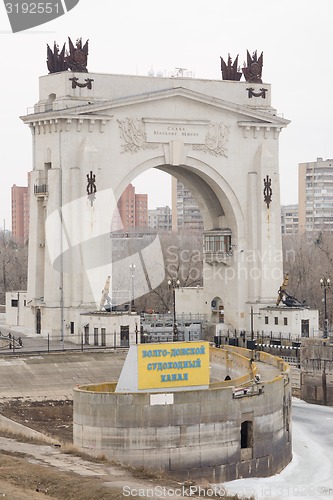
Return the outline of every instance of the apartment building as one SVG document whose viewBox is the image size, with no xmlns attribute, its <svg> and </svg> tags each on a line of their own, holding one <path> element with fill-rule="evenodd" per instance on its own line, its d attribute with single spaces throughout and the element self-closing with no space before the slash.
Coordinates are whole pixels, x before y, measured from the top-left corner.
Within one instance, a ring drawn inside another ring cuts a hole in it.
<svg viewBox="0 0 333 500">
<path fill-rule="evenodd" d="M 291 205 L 286 205 L 281 207 L 281 229 L 282 235 L 293 235 L 298 234 L 298 204 L 293 204 Z"/>
<path fill-rule="evenodd" d="M 174 179 L 172 183 L 172 227 L 174 231 L 185 229 L 186 230 L 199 231 L 203 231 L 203 221 L 201 213 L 197 203 L 188 188 L 187 188 L 178 180 Z"/>
<path fill-rule="evenodd" d="M 14 184 L 11 189 L 11 207 L 12 229 L 12 237 L 14 242 L 19 245 L 24 245 L 28 241 L 29 235 L 29 188 L 25 186 L 17 186 Z"/>
<path fill-rule="evenodd" d="M 324 158 L 317 158 L 315 162 L 299 163 L 299 170 L 298 202 L 299 212 L 299 232 L 303 233 L 307 231 L 333 231 L 333 159 L 322 160 Z"/>
<path fill-rule="evenodd" d="M 164 206 L 162 207 L 157 207 L 156 209 L 152 209 L 148 210 L 148 225 L 149 229 L 158 231 L 167 232 L 171 231 L 172 227 L 172 209 L 168 206 Z"/>
<path fill-rule="evenodd" d="M 124 191 L 121 196 L 118 202 L 118 207 L 119 215 L 121 219 L 123 230 L 129 230 L 137 228 L 148 228 L 148 194 L 135 194 L 135 187 L 131 184 L 129 184 Z"/>
</svg>

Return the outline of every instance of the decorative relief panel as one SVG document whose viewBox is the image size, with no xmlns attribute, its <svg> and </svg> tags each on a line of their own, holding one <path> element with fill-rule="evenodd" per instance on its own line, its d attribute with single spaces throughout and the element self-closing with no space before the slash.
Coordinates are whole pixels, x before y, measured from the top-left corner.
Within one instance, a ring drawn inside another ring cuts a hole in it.
<svg viewBox="0 0 333 500">
<path fill-rule="evenodd" d="M 193 149 L 200 150 L 215 156 L 223 156 L 228 157 L 227 150 L 227 144 L 229 136 L 229 127 L 222 123 L 210 123 L 207 134 L 205 140 L 205 144 L 199 145 L 193 145 Z"/>
<path fill-rule="evenodd" d="M 141 149 L 154 149 L 159 146 L 156 144 L 152 144 L 147 142 L 146 137 L 145 127 L 143 121 L 140 119 L 127 118 L 124 120 L 118 120 L 120 131 L 120 135 L 124 142 L 124 144 L 122 145 L 124 152 L 129 152 L 134 153 Z"/>
<path fill-rule="evenodd" d="M 153 149 L 157 148 L 159 144 L 168 143 L 172 141 L 182 141 L 183 143 L 192 145 L 193 149 L 202 151 L 217 156 L 223 156 L 227 157 L 227 145 L 229 134 L 229 127 L 222 123 L 211 123 L 207 121 L 172 121 L 146 118 L 140 119 L 127 118 L 124 120 L 118 120 L 121 138 L 124 142 L 122 145 L 124 152 L 136 152 L 141 149 Z"/>
</svg>

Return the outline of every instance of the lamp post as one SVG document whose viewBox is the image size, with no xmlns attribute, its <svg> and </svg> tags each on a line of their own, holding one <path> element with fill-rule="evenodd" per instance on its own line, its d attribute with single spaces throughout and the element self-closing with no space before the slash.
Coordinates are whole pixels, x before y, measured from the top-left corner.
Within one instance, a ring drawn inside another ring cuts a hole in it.
<svg viewBox="0 0 333 500">
<path fill-rule="evenodd" d="M 252 305 L 251 307 L 250 315 L 251 319 L 251 341 L 254 341 L 254 315 L 257 315 L 259 318 L 260 320 L 260 312 L 256 313 L 254 312 L 253 307 Z"/>
<path fill-rule="evenodd" d="M 254 338 L 254 317 L 253 317 L 254 315 L 253 306 L 251 306 L 251 339 L 253 342 Z"/>
<path fill-rule="evenodd" d="M 136 267 L 135 264 L 131 263 L 129 267 L 130 267 L 131 275 L 131 289 L 130 308 L 130 312 L 134 311 L 135 307 L 134 306 L 134 283 L 135 271 Z"/>
<path fill-rule="evenodd" d="M 330 279 L 328 278 L 321 278 L 320 281 L 321 286 L 324 290 L 324 300 L 323 298 L 324 306 L 324 328 L 323 337 L 326 338 L 328 337 L 328 327 L 327 308 L 327 290 L 330 286 Z"/>
<path fill-rule="evenodd" d="M 176 288 L 179 288 L 180 284 L 180 282 L 178 278 L 169 278 L 168 283 L 169 290 L 170 289 L 172 289 L 173 295 L 173 341 L 177 341 L 178 339 L 178 329 L 176 319 L 176 309 L 175 296 L 175 292 Z"/>
</svg>

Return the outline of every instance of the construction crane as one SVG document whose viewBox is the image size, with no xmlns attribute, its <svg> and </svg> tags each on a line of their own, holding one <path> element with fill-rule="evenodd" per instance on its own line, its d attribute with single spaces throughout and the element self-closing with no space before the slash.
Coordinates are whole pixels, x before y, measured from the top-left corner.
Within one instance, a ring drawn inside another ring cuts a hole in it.
<svg viewBox="0 0 333 500">
<path fill-rule="evenodd" d="M 99 308 L 100 312 L 102 310 L 111 311 L 112 306 L 110 296 L 109 298 L 110 280 L 110 276 L 108 276 L 105 283 L 104 288 L 102 292 L 102 295 Z M 107 306 L 105 306 L 105 303 L 107 303 Z"/>
</svg>

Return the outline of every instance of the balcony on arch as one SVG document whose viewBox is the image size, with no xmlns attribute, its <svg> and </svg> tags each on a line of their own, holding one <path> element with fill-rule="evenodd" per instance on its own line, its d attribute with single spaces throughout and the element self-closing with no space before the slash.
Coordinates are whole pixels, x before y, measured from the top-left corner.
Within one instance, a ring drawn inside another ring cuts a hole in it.
<svg viewBox="0 0 333 500">
<path fill-rule="evenodd" d="M 219 264 L 221 263 L 227 265 L 230 261 L 232 257 L 233 253 L 233 248 L 231 242 L 232 231 L 228 228 L 217 228 L 219 229 L 214 229 L 204 232 L 204 239 L 203 248 L 204 262 L 210 265 Z"/>
<path fill-rule="evenodd" d="M 48 196 L 48 187 L 47 180 L 42 178 L 38 178 L 34 184 L 33 187 L 33 193 L 39 198 L 44 198 Z"/>
</svg>

